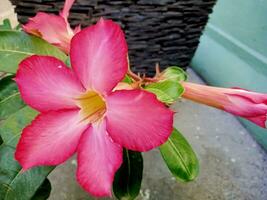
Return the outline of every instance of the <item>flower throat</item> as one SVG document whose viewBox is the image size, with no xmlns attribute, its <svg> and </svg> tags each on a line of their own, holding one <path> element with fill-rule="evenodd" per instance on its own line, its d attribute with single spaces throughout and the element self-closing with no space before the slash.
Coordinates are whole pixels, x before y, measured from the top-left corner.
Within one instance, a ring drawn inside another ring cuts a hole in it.
<svg viewBox="0 0 267 200">
<path fill-rule="evenodd" d="M 83 118 L 83 120 L 88 120 L 88 122 L 92 123 L 102 119 L 103 116 L 106 110 L 106 105 L 104 100 L 97 92 L 93 91 L 89 91 L 85 93 L 78 98 L 77 99 L 77 103 L 80 108 L 81 108 L 81 112 L 80 112 Z"/>
</svg>

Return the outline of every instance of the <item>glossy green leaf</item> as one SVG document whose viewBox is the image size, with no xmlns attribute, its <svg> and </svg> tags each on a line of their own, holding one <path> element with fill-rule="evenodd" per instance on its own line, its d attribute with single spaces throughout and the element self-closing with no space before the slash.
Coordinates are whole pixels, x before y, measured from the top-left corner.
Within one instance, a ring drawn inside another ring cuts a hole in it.
<svg viewBox="0 0 267 200">
<path fill-rule="evenodd" d="M 46 178 L 42 184 L 38 189 L 35 194 L 31 199 L 32 200 L 47 200 L 49 198 L 51 191 L 52 187 L 51 189 L 51 184 L 49 180 Z"/>
<path fill-rule="evenodd" d="M 5 145 L 1 145 L 0 148 L 0 200 L 30 200 L 35 195 L 39 188 L 43 183 L 46 178 L 53 168 L 54 167 L 36 167 L 29 170 L 23 172 L 18 162 L 14 160 L 14 148 Z"/>
<path fill-rule="evenodd" d="M 4 19 L 2 23 L 1 25 L 0 23 L 0 30 L 12 30 L 12 28 L 11 23 L 9 19 Z"/>
<path fill-rule="evenodd" d="M 178 99 L 182 94 L 184 91 L 184 89 L 182 85 L 177 81 L 169 80 L 159 82 L 150 84 L 145 87 L 145 91 L 146 90 L 153 93 L 157 96 L 158 100 L 162 102 L 167 104 L 171 104 L 178 100 Z"/>
<path fill-rule="evenodd" d="M 47 199 L 50 193 L 51 187 L 49 182 L 45 181 L 48 174 L 52 171 L 53 167 L 36 167 L 26 171 L 27 172 L 22 172 L 20 165 L 14 159 L 14 149 L 18 141 L 21 134 L 22 130 L 26 125 L 30 123 L 32 119 L 36 116 L 37 112 L 30 108 L 25 106 L 25 107 L 21 109 L 9 116 L 6 120 L 2 121 L 0 128 L 0 133 L 4 143 L 3 143 L 0 148 L 0 200 L 43 200 Z M 2 91 L 3 96 L 10 94 L 10 90 Z"/>
<path fill-rule="evenodd" d="M 23 128 L 31 122 L 37 114 L 37 112 L 29 107 L 26 106 L 8 117 L 8 118 L 1 123 L 0 130 L 0 134 L 5 144 L 10 146 L 15 147 L 18 141 L 21 134 Z"/>
<path fill-rule="evenodd" d="M 9 76 L 0 80 L 0 121 L 5 119 L 12 114 L 25 106 L 25 105 L 21 99 L 20 96 L 16 83 L 12 80 L 13 76 Z"/>
<path fill-rule="evenodd" d="M 56 57 L 64 62 L 68 58 L 65 54 L 56 47 L 37 37 L 29 35 L 23 32 L 12 30 L 0 30 L 0 71 L 4 72 L 15 73 L 17 69 L 18 65 L 23 59 L 27 57 L 35 54 L 42 55 L 48 55 Z"/>
<path fill-rule="evenodd" d="M 195 153 L 190 145 L 178 130 L 174 128 L 174 129 L 171 135 L 165 144 L 161 145 L 159 149 L 164 160 L 173 175 L 178 179 L 184 181 L 190 181 L 194 180 L 197 176 L 199 171 L 199 165 L 198 160 Z"/>
<path fill-rule="evenodd" d="M 138 195 L 141 187 L 143 168 L 143 160 L 142 155 L 140 152 L 136 152 L 124 149 L 123 158 L 123 163 L 117 172 L 116 172 L 113 184 L 113 192 L 116 198 L 120 200 L 131 200 L 135 199 Z"/>
<path fill-rule="evenodd" d="M 165 80 L 169 80 L 178 81 L 178 82 L 187 80 L 187 75 L 185 71 L 183 69 L 176 66 L 172 66 L 167 68 L 161 73 L 161 78 L 163 78 Z"/>
</svg>

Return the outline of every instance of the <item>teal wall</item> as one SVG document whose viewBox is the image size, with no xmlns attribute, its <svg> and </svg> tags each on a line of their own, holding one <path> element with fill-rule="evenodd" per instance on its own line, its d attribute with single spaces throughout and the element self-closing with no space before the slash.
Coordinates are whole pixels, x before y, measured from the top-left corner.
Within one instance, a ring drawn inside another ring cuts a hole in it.
<svg viewBox="0 0 267 200">
<path fill-rule="evenodd" d="M 267 0 L 218 0 L 202 38 L 200 44 L 192 61 L 191 65 L 209 84 L 224 87 L 231 87 L 236 86 L 260 92 L 267 93 Z M 257 141 L 263 145 L 267 150 L 267 130 L 260 128 L 250 122 L 241 119 L 241 121 L 250 131 Z"/>
</svg>

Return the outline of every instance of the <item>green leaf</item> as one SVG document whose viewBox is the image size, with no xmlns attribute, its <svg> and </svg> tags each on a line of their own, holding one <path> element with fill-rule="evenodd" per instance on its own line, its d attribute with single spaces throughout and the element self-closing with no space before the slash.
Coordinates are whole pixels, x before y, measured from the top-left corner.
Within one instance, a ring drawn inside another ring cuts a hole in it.
<svg viewBox="0 0 267 200">
<path fill-rule="evenodd" d="M 16 83 L 12 80 L 13 76 L 8 76 L 0 80 L 0 101 L 1 101 L 6 98 L 5 97 L 10 95 L 14 93 L 15 92 L 17 92 L 17 88 Z"/>
<path fill-rule="evenodd" d="M 66 66 L 71 67 L 71 64 L 70 57 L 67 57 L 65 61 Z"/>
<path fill-rule="evenodd" d="M 158 100 L 162 102 L 167 104 L 171 104 L 178 100 L 178 99 L 182 94 L 184 91 L 184 89 L 182 85 L 177 81 L 170 80 L 166 80 L 164 81 L 158 82 L 147 85 L 144 89 L 155 94 L 157 96 Z"/>
<path fill-rule="evenodd" d="M 68 58 L 65 54 L 56 47 L 48 43 L 40 38 L 26 34 L 26 33 L 13 30 L 0 30 L 0 71 L 4 72 L 15 73 L 20 62 L 27 57 L 35 54 L 40 55 L 48 55 L 56 57 L 64 62 Z"/>
<path fill-rule="evenodd" d="M 12 114 L 25 106 L 25 105 L 21 99 L 20 96 L 16 83 L 12 80 L 13 76 L 9 76 L 0 80 L 0 121 L 5 119 Z"/>
<path fill-rule="evenodd" d="M 0 200 L 30 200 L 36 193 L 50 172 L 52 171 L 53 167 L 36 167 L 26 171 L 27 172 L 23 172 L 19 164 L 14 159 L 14 148 L 5 145 L 1 145 L 0 148 Z"/>
<path fill-rule="evenodd" d="M 164 80 L 169 80 L 178 81 L 178 82 L 187 80 L 187 75 L 185 71 L 183 69 L 176 66 L 172 66 L 167 68 L 161 73 L 160 78 Z"/>
<path fill-rule="evenodd" d="M 0 30 L 12 30 L 12 28 L 11 23 L 9 19 L 4 19 L 2 24 L 0 26 Z"/>
<path fill-rule="evenodd" d="M 47 200 L 49 198 L 51 191 L 51 185 L 50 181 L 46 178 L 43 183 L 38 189 L 35 194 L 31 199 L 32 200 Z"/>
<path fill-rule="evenodd" d="M 123 158 L 123 163 L 117 172 L 116 172 L 113 184 L 113 192 L 116 198 L 120 200 L 131 200 L 135 199 L 138 195 L 141 187 L 143 168 L 143 160 L 142 155 L 140 152 L 136 152 L 124 149 Z"/>
<path fill-rule="evenodd" d="M 53 167 L 36 167 L 26 171 L 27 172 L 23 172 L 19 164 L 14 159 L 14 149 L 18 141 L 23 128 L 36 116 L 37 112 L 30 108 L 25 106 L 25 107 L 10 115 L 7 119 L 3 121 L 0 127 L 0 133 L 4 143 L 0 147 L 0 200 L 44 200 L 48 198 L 50 193 L 51 187 L 49 181 L 47 182 L 46 178 L 53 169 Z M 11 94 L 10 90 L 0 90 L 0 97 Z"/>
<path fill-rule="evenodd" d="M 0 127 L 0 134 L 5 144 L 14 147 L 16 147 L 16 145 L 18 141 L 21 134 L 23 128 L 31 122 L 37 114 L 37 112 L 29 107 L 25 107 L 19 110 L 15 113 L 11 115 L 5 120 L 2 123 Z"/>
<path fill-rule="evenodd" d="M 186 182 L 194 180 L 197 176 L 199 171 L 199 164 L 196 155 L 190 145 L 178 130 L 174 128 L 172 133 L 171 135 L 165 144 L 161 145 L 159 149 L 164 160 L 173 175 L 178 179 Z"/>
<path fill-rule="evenodd" d="M 52 171 L 53 167 L 36 167 L 25 172 L 23 172 L 20 166 L 14 159 L 14 150 L 23 128 L 36 116 L 37 112 L 28 107 L 24 107 L 8 117 L 0 126 L 0 133 L 4 143 L 0 147 L 0 200 L 43 200 L 47 199 L 50 193 L 51 188 L 45 180 L 46 176 Z M 8 92 L 4 93 L 8 95 Z"/>
<path fill-rule="evenodd" d="M 124 79 L 121 81 L 129 84 L 131 84 L 133 82 L 131 78 L 127 75 L 125 75 Z"/>
<path fill-rule="evenodd" d="M 22 26 L 23 25 L 19 24 L 14 28 L 14 30 L 21 31 L 22 30 Z"/>
</svg>

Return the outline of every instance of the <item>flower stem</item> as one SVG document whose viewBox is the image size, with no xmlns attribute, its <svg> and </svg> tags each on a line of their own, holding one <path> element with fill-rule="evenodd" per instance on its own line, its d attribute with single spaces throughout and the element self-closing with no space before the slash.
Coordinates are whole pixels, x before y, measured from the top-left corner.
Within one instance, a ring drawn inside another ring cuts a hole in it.
<svg viewBox="0 0 267 200">
<path fill-rule="evenodd" d="M 142 78 L 133 72 L 129 69 L 128 70 L 127 75 L 136 81 L 141 81 L 142 79 Z"/>
</svg>

